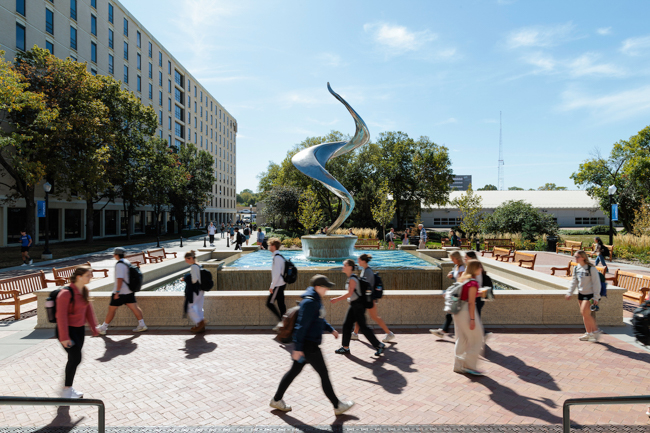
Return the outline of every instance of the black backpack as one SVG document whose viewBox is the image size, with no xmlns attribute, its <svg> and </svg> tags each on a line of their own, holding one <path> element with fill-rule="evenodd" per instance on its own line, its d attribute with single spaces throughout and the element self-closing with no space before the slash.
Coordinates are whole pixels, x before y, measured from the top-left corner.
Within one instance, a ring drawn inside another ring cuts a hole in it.
<svg viewBox="0 0 650 433">
<path fill-rule="evenodd" d="M 604 244 L 600 246 L 600 250 L 601 254 L 605 257 L 608 257 L 609 255 L 609 250 Z"/>
<path fill-rule="evenodd" d="M 48 320 L 51 323 L 57 323 L 56 314 L 56 303 L 58 295 L 62 290 L 67 289 L 70 291 L 71 297 L 71 304 L 74 304 L 74 294 L 73 289 L 69 286 L 65 286 L 56 289 L 51 292 L 49 297 L 46 300 L 45 306 Z"/>
<path fill-rule="evenodd" d="M 249 229 L 247 228 L 244 229 L 244 233 L 245 237 L 247 235 L 249 235 Z"/>
<path fill-rule="evenodd" d="M 282 277 L 286 284 L 292 284 L 296 282 L 298 274 L 298 271 L 295 265 L 292 261 L 285 258 L 281 255 L 277 254 L 279 256 L 285 261 L 284 269 Z"/>
<path fill-rule="evenodd" d="M 140 291 L 142 287 L 143 279 L 143 275 L 140 269 L 135 265 L 130 263 L 128 264 L 122 261 L 118 261 L 128 267 L 129 277 L 129 283 L 125 283 L 129 289 L 131 291 L 135 293 Z"/>
<path fill-rule="evenodd" d="M 650 346 L 650 301 L 644 301 L 640 307 L 634 310 L 632 321 L 634 335 L 639 342 L 645 346 Z"/>
<path fill-rule="evenodd" d="M 385 239 L 386 242 L 391 242 L 392 239 L 391 238 L 390 232 L 386 234 Z"/>
<path fill-rule="evenodd" d="M 365 277 L 356 277 L 358 281 L 357 287 L 360 289 L 357 292 L 357 294 L 361 303 L 363 304 L 364 308 L 369 309 L 373 308 L 374 304 L 373 291 L 374 291 L 369 282 Z"/>
<path fill-rule="evenodd" d="M 381 299 L 383 295 L 383 282 L 379 274 L 378 273 L 374 273 L 374 287 L 372 293 L 373 300 L 374 299 Z"/>
<path fill-rule="evenodd" d="M 211 272 L 201 267 L 200 269 L 201 285 L 201 289 L 205 292 L 207 292 L 211 290 L 214 286 L 213 276 Z"/>
<path fill-rule="evenodd" d="M 242 233 L 238 232 L 236 233 L 237 237 L 237 240 L 236 238 L 237 243 L 242 244 L 246 241 L 245 237 Z"/>
</svg>

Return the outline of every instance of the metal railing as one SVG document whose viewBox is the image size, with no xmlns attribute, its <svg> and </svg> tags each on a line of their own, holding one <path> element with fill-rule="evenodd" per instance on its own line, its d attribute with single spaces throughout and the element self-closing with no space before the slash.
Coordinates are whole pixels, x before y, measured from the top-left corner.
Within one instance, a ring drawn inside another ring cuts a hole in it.
<svg viewBox="0 0 650 433">
<path fill-rule="evenodd" d="M 94 399 L 81 399 L 59 398 L 24 397 L 16 397 L 0 396 L 0 405 L 42 406 L 98 406 L 98 433 L 105 433 L 105 407 L 102 400 Z"/>
<path fill-rule="evenodd" d="M 631 396 L 609 397 L 583 398 L 567 399 L 563 405 L 563 433 L 570 433 L 570 406 L 579 405 L 594 405 L 633 404 L 650 404 L 650 395 L 644 396 Z"/>
</svg>

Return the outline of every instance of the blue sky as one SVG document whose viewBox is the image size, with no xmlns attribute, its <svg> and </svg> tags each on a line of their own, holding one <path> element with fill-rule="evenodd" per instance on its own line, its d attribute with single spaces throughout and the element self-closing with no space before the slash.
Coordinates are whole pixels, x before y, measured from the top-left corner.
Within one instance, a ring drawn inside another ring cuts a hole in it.
<svg viewBox="0 0 650 433">
<path fill-rule="evenodd" d="M 289 148 L 309 136 L 323 135 L 333 129 L 352 135 L 355 126 L 346 109 L 327 92 L 327 82 L 348 101 L 365 120 L 374 139 L 382 131 L 400 130 L 415 138 L 424 135 L 449 148 L 455 174 L 472 174 L 474 185 L 497 184 L 499 111 L 503 112 L 505 187 L 535 188 L 549 182 L 575 189 L 569 175 L 598 149 L 606 155 L 615 141 L 628 138 L 650 123 L 650 27 L 647 23 L 650 2 L 488 0 L 484 1 L 312 1 L 122 0 L 123 4 L 180 60 L 237 119 L 239 127 L 237 158 L 237 189 L 257 189 L 257 175 L 266 169 L 269 161 L 281 162 Z"/>
</svg>

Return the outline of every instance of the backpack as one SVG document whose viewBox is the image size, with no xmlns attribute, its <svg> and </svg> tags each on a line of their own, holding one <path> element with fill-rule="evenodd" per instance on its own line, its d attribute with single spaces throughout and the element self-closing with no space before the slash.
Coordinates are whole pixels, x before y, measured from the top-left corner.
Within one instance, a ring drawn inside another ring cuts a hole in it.
<svg viewBox="0 0 650 433">
<path fill-rule="evenodd" d="M 281 342 L 287 344 L 292 342 L 292 335 L 294 330 L 300 306 L 293 307 L 286 311 L 282 318 L 281 324 L 279 327 L 279 331 L 275 339 Z M 314 299 L 308 296 L 303 299 Z M 298 305 L 301 301 L 297 301 Z"/>
<path fill-rule="evenodd" d="M 383 282 L 379 274 L 378 273 L 374 273 L 374 287 L 372 293 L 373 300 L 377 299 L 381 299 L 383 295 Z"/>
<path fill-rule="evenodd" d="M 143 279 L 143 275 L 140 269 L 136 266 L 130 263 L 128 264 L 124 262 L 118 261 L 128 267 L 129 277 L 129 284 L 125 283 L 129 289 L 131 291 L 135 293 L 140 291 L 142 287 Z"/>
<path fill-rule="evenodd" d="M 360 301 L 366 309 L 370 309 L 374 307 L 373 288 L 365 277 L 357 277 L 358 282 L 357 287 L 360 289 L 357 292 Z"/>
<path fill-rule="evenodd" d="M 236 238 L 237 243 L 242 244 L 244 243 L 246 239 L 245 238 L 243 234 L 239 232 L 237 232 L 237 240 Z"/>
<path fill-rule="evenodd" d="M 249 235 L 249 229 L 247 228 L 244 229 L 244 234 L 245 236 Z"/>
<path fill-rule="evenodd" d="M 297 279 L 298 271 L 295 265 L 292 261 L 285 258 L 281 254 L 276 254 L 279 256 L 285 261 L 284 270 L 282 276 L 286 284 L 291 284 L 295 283 Z"/>
<path fill-rule="evenodd" d="M 650 345 L 650 301 L 644 301 L 640 307 L 634 310 L 633 314 L 632 323 L 634 335 L 639 342 L 645 346 Z"/>
<path fill-rule="evenodd" d="M 601 272 L 597 272 L 598 276 L 599 276 L 601 288 L 600 291 L 600 296 L 603 297 L 607 297 L 607 283 L 605 277 Z"/>
<path fill-rule="evenodd" d="M 444 295 L 445 297 L 445 304 L 444 311 L 451 314 L 457 314 L 461 309 L 463 305 L 466 301 L 461 301 L 460 299 L 465 282 L 454 282 L 446 291 Z"/>
<path fill-rule="evenodd" d="M 51 323 L 57 323 L 56 314 L 56 303 L 58 295 L 62 290 L 67 289 L 70 291 L 71 297 L 71 304 L 74 304 L 74 294 L 73 289 L 69 286 L 63 286 L 65 287 L 58 288 L 52 291 L 49 296 L 46 300 L 45 306 L 48 320 Z"/>
<path fill-rule="evenodd" d="M 386 234 L 385 239 L 386 242 L 390 242 L 392 241 L 391 237 L 390 232 Z"/>
<path fill-rule="evenodd" d="M 600 251 L 602 256 L 607 257 L 609 256 L 609 251 L 608 246 L 607 248 L 604 244 L 600 246 Z"/>
<path fill-rule="evenodd" d="M 200 289 L 205 292 L 209 291 L 214 287 L 214 283 L 212 273 L 209 271 L 200 266 L 199 265 L 200 273 L 200 284 L 201 288 Z"/>
</svg>

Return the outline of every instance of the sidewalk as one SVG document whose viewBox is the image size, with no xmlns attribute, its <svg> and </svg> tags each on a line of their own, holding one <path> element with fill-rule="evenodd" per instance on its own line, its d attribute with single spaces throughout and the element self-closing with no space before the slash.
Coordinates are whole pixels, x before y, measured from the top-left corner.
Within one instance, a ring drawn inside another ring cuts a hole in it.
<svg viewBox="0 0 650 433">
<path fill-rule="evenodd" d="M 560 254 L 549 252 L 525 251 L 532 254 L 537 254 L 534 270 L 551 275 L 550 267 L 567 267 L 571 261 L 575 261 L 572 255 L 566 254 Z M 609 273 L 607 275 L 612 277 L 616 270 L 616 269 L 650 276 L 650 268 L 641 266 L 617 262 L 616 261 L 610 262 L 608 260 L 607 264 Z M 594 260 L 590 259 L 593 264 Z"/>
</svg>

